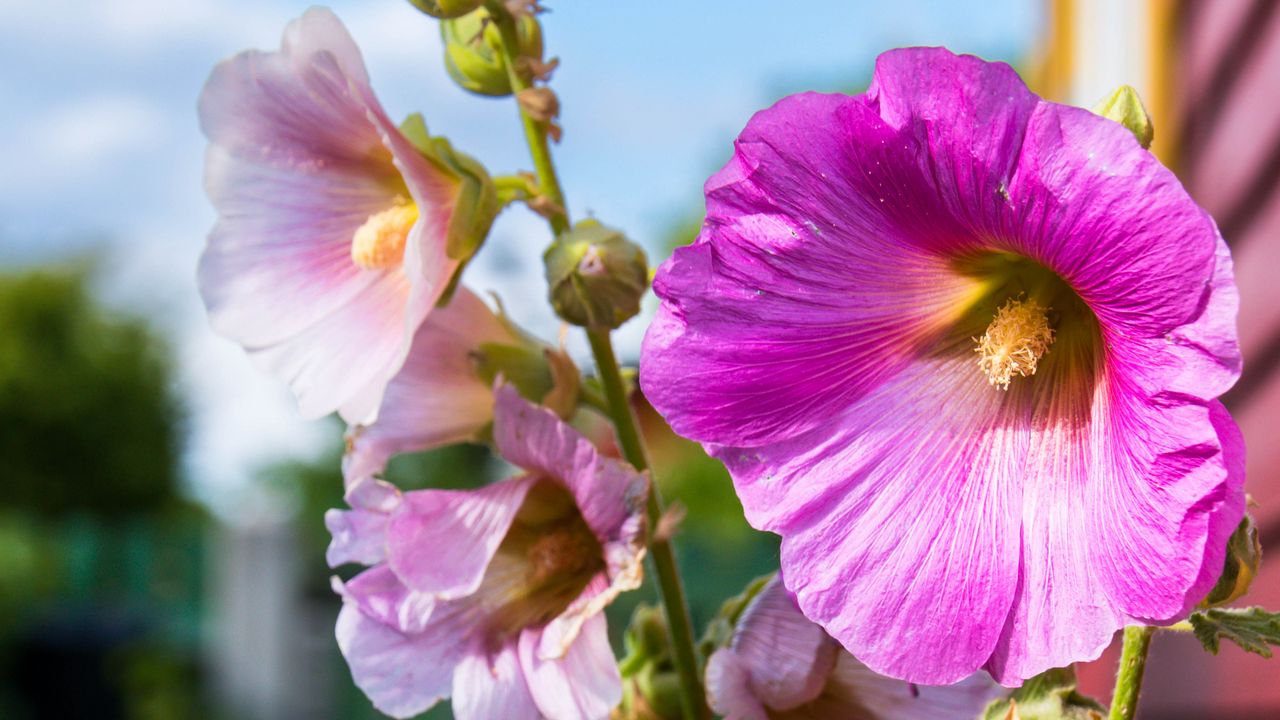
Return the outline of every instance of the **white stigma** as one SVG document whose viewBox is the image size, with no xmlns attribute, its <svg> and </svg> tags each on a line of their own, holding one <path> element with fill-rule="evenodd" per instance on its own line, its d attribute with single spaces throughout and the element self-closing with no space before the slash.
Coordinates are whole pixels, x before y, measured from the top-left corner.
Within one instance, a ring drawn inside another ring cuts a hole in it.
<svg viewBox="0 0 1280 720">
<path fill-rule="evenodd" d="M 976 338 L 979 367 L 987 377 L 990 384 L 1006 391 L 1015 375 L 1027 377 L 1035 373 L 1040 359 L 1047 351 L 1054 339 L 1054 331 L 1049 326 L 1046 309 L 1034 300 L 1009 299 L 999 310 L 981 338 Z"/>
</svg>

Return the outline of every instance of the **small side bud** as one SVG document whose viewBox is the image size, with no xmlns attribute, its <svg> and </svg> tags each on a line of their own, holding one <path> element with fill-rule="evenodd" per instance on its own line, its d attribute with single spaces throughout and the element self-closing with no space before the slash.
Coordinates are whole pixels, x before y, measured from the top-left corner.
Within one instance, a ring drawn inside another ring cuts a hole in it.
<svg viewBox="0 0 1280 720">
<path fill-rule="evenodd" d="M 645 252 L 621 233 L 591 219 L 579 223 L 553 243 L 543 256 L 551 303 L 559 316 L 571 324 L 592 328 L 615 329 L 639 312 L 640 301 L 648 286 L 649 274 Z"/>
<path fill-rule="evenodd" d="M 1119 88 L 1108 97 L 1092 109 L 1094 113 L 1119 123 L 1131 131 L 1144 149 L 1150 147 L 1154 136 L 1153 124 L 1136 90 L 1127 84 Z"/>
<path fill-rule="evenodd" d="M 459 17 L 475 10 L 482 4 L 483 0 L 408 0 L 409 3 L 422 12 L 435 18 L 446 19 Z"/>
<path fill-rule="evenodd" d="M 1246 515 L 1233 533 L 1229 538 L 1223 572 L 1216 584 L 1201 604 L 1202 607 L 1215 607 L 1229 604 L 1245 595 L 1258 571 L 1262 552 L 1256 525 L 1251 517 Z"/>
<path fill-rule="evenodd" d="M 440 25 L 445 53 L 446 70 L 453 80 L 466 90 L 477 94 L 500 97 L 510 95 L 512 90 L 507 64 L 501 49 L 501 33 L 486 9 L 480 8 L 466 14 L 442 21 Z M 544 68 L 541 28 L 533 13 L 520 13 L 513 16 L 518 40 L 517 56 L 521 61 L 514 70 L 528 81 L 532 81 L 536 68 Z"/>
<path fill-rule="evenodd" d="M 662 611 L 656 607 L 642 604 L 638 606 L 624 635 L 625 655 L 619 663 L 619 670 L 624 680 L 622 701 L 610 716 L 612 720 L 677 720 L 683 716 L 681 704 L 679 679 L 673 664 L 669 647 L 667 625 Z"/>
</svg>

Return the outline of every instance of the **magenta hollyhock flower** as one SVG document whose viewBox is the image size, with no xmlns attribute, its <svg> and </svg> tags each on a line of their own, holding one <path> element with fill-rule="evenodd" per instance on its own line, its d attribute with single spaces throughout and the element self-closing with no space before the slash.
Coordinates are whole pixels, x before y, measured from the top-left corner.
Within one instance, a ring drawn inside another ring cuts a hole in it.
<svg viewBox="0 0 1280 720">
<path fill-rule="evenodd" d="M 387 385 L 374 422 L 350 427 L 342 467 L 348 488 L 381 473 L 392 455 L 477 440 L 494 418 L 494 382 L 484 371 L 484 359 L 488 353 L 520 354 L 545 364 L 549 383 L 544 396 L 538 399 L 564 416 L 576 403 L 576 379 L 578 371 L 566 354 L 538 344 L 496 313 L 465 287 L 459 287 L 447 305 L 434 310 L 416 332 L 403 366 Z"/>
<path fill-rule="evenodd" d="M 356 682 L 380 710 L 395 717 L 411 717 L 450 695 L 457 718 L 605 718 L 621 698 L 621 681 L 608 640 L 603 609 L 620 593 L 640 586 L 647 476 L 601 454 L 584 438 L 549 411 L 526 402 L 512 387 L 498 389 L 494 432 L 497 451 L 524 473 L 474 491 L 427 490 L 402 493 L 382 482 L 367 479 L 347 492 L 351 511 L 331 511 L 325 519 L 334 537 L 327 556 L 332 565 L 355 562 L 373 566 L 337 588 L 345 600 L 337 622 L 337 640 Z"/>
<path fill-rule="evenodd" d="M 199 265 L 199 287 L 215 330 L 244 346 L 259 366 L 290 383 L 304 415 L 319 416 L 337 410 L 351 423 L 370 420 L 386 384 L 403 362 L 416 329 L 445 291 L 461 260 L 449 255 L 449 234 L 462 183 L 458 174 L 426 159 L 389 119 L 372 92 L 360 52 L 339 20 L 327 9 L 312 9 L 286 27 L 280 52 L 246 51 L 216 66 L 198 101 L 201 126 L 209 141 L 205 172 L 205 188 L 219 215 Z"/>
<path fill-rule="evenodd" d="M 1225 540 L 1243 513 L 1243 449 L 1238 430 L 1216 398 L 1236 381 L 1240 367 L 1234 323 L 1237 301 L 1229 255 L 1213 223 L 1168 171 L 1121 126 L 1081 109 L 1044 101 L 1030 93 L 1010 67 L 936 49 L 902 49 L 880 56 L 870 89 L 860 96 L 799 94 L 755 115 L 738 139 L 732 160 L 706 183 L 707 219 L 697 243 L 675 251 L 654 282 L 663 304 L 644 341 L 641 387 L 678 433 L 701 442 L 729 468 L 750 523 L 781 535 L 784 576 L 804 612 L 874 671 L 919 683 L 948 684 L 984 667 L 1008 685 L 1050 668 L 1097 656 L 1122 625 L 1176 620 L 1208 591 L 1222 567 Z"/>
<path fill-rule="evenodd" d="M 730 644 L 715 651 L 708 660 L 706 682 L 709 706 L 728 720 L 824 720 L 830 718 L 855 718 L 861 720 L 966 720 L 978 717 L 985 706 L 999 694 L 998 687 L 981 673 L 949 686 L 917 686 L 873 673 L 838 645 L 822 628 L 806 619 L 778 577 L 774 577 L 752 598 L 735 625 Z"/>
</svg>

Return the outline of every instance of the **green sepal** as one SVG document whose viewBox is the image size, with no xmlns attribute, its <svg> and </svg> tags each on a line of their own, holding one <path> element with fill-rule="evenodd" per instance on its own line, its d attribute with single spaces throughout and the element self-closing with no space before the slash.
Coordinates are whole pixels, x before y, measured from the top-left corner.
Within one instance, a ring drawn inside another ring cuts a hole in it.
<svg viewBox="0 0 1280 720">
<path fill-rule="evenodd" d="M 1073 667 L 1052 669 L 1028 679 L 1022 686 L 1008 695 L 989 704 L 982 715 L 982 720 L 1102 720 L 1106 714 L 1106 708 L 1095 700 L 1077 692 L 1077 678 Z"/>
<path fill-rule="evenodd" d="M 680 698 L 681 688 L 671 655 L 665 616 L 661 608 L 642 603 L 635 609 L 623 639 L 625 653 L 618 665 L 624 688 L 622 701 L 611 717 L 617 720 L 678 720 L 683 717 Z"/>
<path fill-rule="evenodd" d="M 770 573 L 754 579 L 746 585 L 741 593 L 724 601 L 716 615 L 711 619 L 698 645 L 699 650 L 705 659 L 718 649 L 727 645 L 732 639 L 734 630 L 742 614 L 750 603 L 778 573 Z"/>
<path fill-rule="evenodd" d="M 1214 607 L 1228 604 L 1240 598 L 1246 594 L 1259 568 L 1262 551 L 1256 525 L 1247 513 L 1228 540 L 1223 572 L 1214 587 L 1200 604 L 1201 607 Z"/>
<path fill-rule="evenodd" d="M 1269 612 L 1259 607 L 1225 609 L 1216 608 L 1194 612 L 1189 619 L 1195 635 L 1207 651 L 1215 655 L 1219 652 L 1222 639 L 1228 639 L 1246 651 L 1270 658 L 1274 654 L 1270 646 L 1280 646 L 1280 614 Z"/>
<path fill-rule="evenodd" d="M 458 186 L 446 234 L 446 253 L 452 259 L 465 262 L 475 254 L 486 238 L 500 207 L 495 186 L 484 166 L 470 156 L 455 149 L 447 139 L 430 135 L 423 117 L 420 113 L 412 113 L 398 127 L 402 134 L 436 170 L 450 177 Z"/>
<path fill-rule="evenodd" d="M 409 3 L 422 12 L 430 16 L 441 19 L 455 18 L 473 11 L 481 5 L 484 0 L 408 0 Z"/>
<path fill-rule="evenodd" d="M 1137 92 L 1132 86 L 1123 85 L 1092 109 L 1094 113 L 1117 122 L 1130 130 L 1143 148 L 1149 148 L 1153 140 L 1154 130 L 1152 122 Z"/>
</svg>

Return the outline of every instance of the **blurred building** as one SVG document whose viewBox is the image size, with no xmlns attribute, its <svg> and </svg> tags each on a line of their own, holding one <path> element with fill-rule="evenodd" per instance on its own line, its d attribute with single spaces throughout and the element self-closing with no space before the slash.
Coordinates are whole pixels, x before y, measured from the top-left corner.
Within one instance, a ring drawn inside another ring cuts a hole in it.
<svg viewBox="0 0 1280 720">
<path fill-rule="evenodd" d="M 1264 553 L 1261 574 L 1243 603 L 1280 609 L 1280 390 L 1280 284 L 1274 275 L 1280 263 L 1280 3 L 1275 0 L 1051 0 L 1048 4 L 1048 42 L 1032 81 L 1049 97 L 1089 108 L 1122 83 L 1135 86 L 1143 97 L 1155 124 L 1154 152 L 1179 175 L 1194 199 L 1213 215 L 1233 254 L 1241 299 L 1239 324 L 1245 370 L 1238 385 L 1223 399 L 1244 431 L 1248 453 L 1246 489 L 1257 505 L 1251 511 L 1259 523 Z M 1142 715 L 1148 718 L 1280 718 L 1280 660 L 1250 655 L 1228 644 L 1217 658 L 1206 654 L 1190 636 L 1158 635 L 1148 672 Z M 1081 673 L 1094 694 L 1107 694 L 1115 653 Z"/>
</svg>

